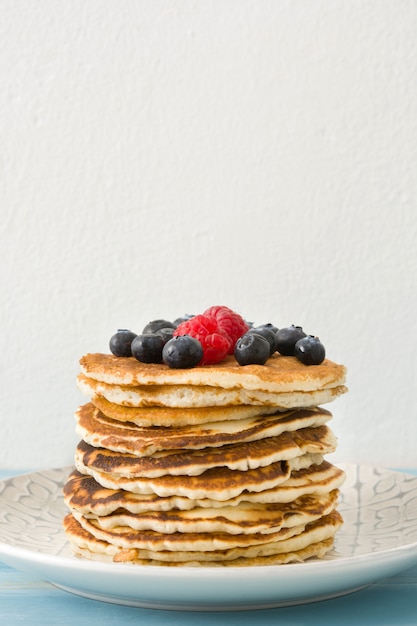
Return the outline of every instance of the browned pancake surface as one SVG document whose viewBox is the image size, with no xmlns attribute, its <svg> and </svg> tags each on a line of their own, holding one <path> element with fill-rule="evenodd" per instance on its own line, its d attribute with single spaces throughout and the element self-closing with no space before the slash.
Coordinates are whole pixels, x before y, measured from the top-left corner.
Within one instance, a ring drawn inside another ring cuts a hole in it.
<svg viewBox="0 0 417 626">
<path fill-rule="evenodd" d="M 75 546 L 99 554 L 107 554 L 116 561 L 146 564 L 156 564 L 173 565 L 190 564 L 210 566 L 219 563 L 226 566 L 231 566 L 272 564 L 274 556 L 289 553 L 300 552 L 300 558 L 280 560 L 276 562 L 287 562 L 291 560 L 301 561 L 313 555 L 322 556 L 326 550 L 317 553 L 308 550 L 319 543 L 326 542 L 327 548 L 331 548 L 333 536 L 343 521 L 337 510 L 327 515 L 301 529 L 299 533 L 283 532 L 271 537 L 269 542 L 254 542 L 251 546 L 244 542 L 242 546 L 228 546 L 227 538 L 224 546 L 220 539 L 219 545 L 210 542 L 210 550 L 198 551 L 196 542 L 189 541 L 187 550 L 181 549 L 186 542 L 182 536 L 180 545 L 174 540 L 167 551 L 162 544 L 159 536 L 156 546 L 152 541 L 151 535 L 139 537 L 134 534 L 130 537 L 125 535 L 124 540 L 119 536 L 101 532 L 82 518 L 78 521 L 70 514 L 65 517 L 64 526 L 66 533 Z M 150 548 L 137 547 L 138 543 L 143 546 L 149 537 Z"/>
<path fill-rule="evenodd" d="M 120 488 L 137 493 L 150 494 L 154 493 L 162 497 L 178 495 L 193 498 L 210 498 L 216 500 L 225 501 L 246 491 L 262 491 L 276 486 L 285 481 L 290 476 L 291 468 L 288 461 L 281 461 L 267 466 L 245 471 L 230 470 L 226 467 L 216 467 L 208 470 L 197 476 L 187 476 L 165 475 L 153 478 L 143 477 L 127 477 L 97 470 L 85 465 L 76 458 L 76 467 L 81 473 L 90 474 L 101 484 L 113 488 Z"/>
<path fill-rule="evenodd" d="M 329 411 L 319 408 L 281 412 L 271 416 L 266 415 L 238 420 L 232 420 L 179 427 L 140 427 L 131 423 L 121 422 L 107 417 L 90 402 L 78 408 L 76 413 L 77 431 L 83 440 L 97 447 L 103 447 L 114 451 L 131 453 L 140 456 L 148 456 L 163 450 L 172 450 L 201 449 L 207 447 L 218 447 L 230 444 L 256 440 L 272 436 L 276 436 L 286 431 L 293 431 L 303 428 L 325 424 L 332 416 Z"/>
<path fill-rule="evenodd" d="M 336 438 L 329 428 L 324 425 L 311 428 L 305 428 L 291 433 L 285 432 L 278 436 L 264 439 L 212 448 L 206 448 L 194 450 L 179 450 L 159 452 L 151 456 L 137 456 L 132 454 L 116 452 L 105 448 L 96 448 L 82 441 L 78 444 L 76 452 L 76 462 L 80 461 L 85 467 L 126 477 L 156 477 L 168 475 L 186 476 L 190 477 L 199 475 L 214 467 L 226 467 L 233 470 L 245 471 L 272 464 L 282 460 L 288 460 L 306 454 L 324 454 L 333 452 L 336 447 Z"/>
<path fill-rule="evenodd" d="M 108 515 L 117 510 L 122 510 L 137 514 L 141 514 L 148 511 L 189 510 L 197 506 L 210 508 L 217 507 L 223 507 L 224 503 L 206 498 L 195 500 L 184 497 L 161 497 L 155 494 L 139 494 L 120 489 L 111 489 L 101 486 L 92 476 L 82 474 L 75 469 L 70 476 L 64 487 L 64 498 L 68 507 L 79 511 L 84 514 Z M 327 493 L 340 487 L 344 480 L 344 472 L 325 460 L 320 466 L 315 465 L 303 470 L 292 472 L 290 477 L 275 488 L 256 493 L 243 493 L 227 502 L 231 506 L 235 506 L 242 502 L 281 503 L 287 503 L 305 495 Z"/>
<path fill-rule="evenodd" d="M 129 527 L 135 530 L 150 530 L 166 534 L 170 534 L 175 532 L 184 533 L 192 532 L 197 533 L 204 532 L 213 533 L 224 532 L 234 534 L 251 534 L 256 533 L 269 534 L 277 531 L 285 527 L 293 527 L 309 523 L 334 510 L 338 499 L 338 489 L 330 493 L 321 495 L 317 494 L 303 496 L 290 503 L 253 503 L 243 502 L 236 506 L 227 506 L 211 508 L 196 507 L 190 510 L 148 511 L 139 515 L 124 511 L 117 511 L 107 516 L 83 515 L 88 519 L 94 520 L 98 527 L 108 531 L 118 527 Z M 75 508 L 74 512 L 79 513 Z"/>
<path fill-rule="evenodd" d="M 158 426 L 165 427 L 176 427 L 230 420 L 239 420 L 257 416 L 276 413 L 279 409 L 275 407 L 269 407 L 250 405 L 195 407 L 184 408 L 151 406 L 147 407 L 130 407 L 110 402 L 100 395 L 94 395 L 90 400 L 105 416 L 118 421 L 127 422 L 144 427 Z"/>
</svg>

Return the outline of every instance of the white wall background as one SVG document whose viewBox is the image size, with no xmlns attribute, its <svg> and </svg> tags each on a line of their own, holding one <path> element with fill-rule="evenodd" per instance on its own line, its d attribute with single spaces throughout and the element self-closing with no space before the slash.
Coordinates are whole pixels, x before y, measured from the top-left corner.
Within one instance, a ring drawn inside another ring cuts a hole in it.
<svg viewBox="0 0 417 626">
<path fill-rule="evenodd" d="M 226 304 L 256 323 L 300 324 L 323 339 L 329 357 L 348 365 L 350 393 L 329 406 L 334 414 L 332 427 L 340 439 L 335 459 L 393 466 L 417 466 L 417 318 L 415 294 L 417 285 L 417 115 L 417 0 L 70 0 L 61 3 L 50 0 L 0 0 L 0 113 L 1 279 L 0 466 L 7 468 L 42 468 L 72 463 L 75 441 L 73 412 L 84 401 L 75 384 L 79 356 L 89 351 L 107 351 L 108 339 L 118 327 L 140 328 L 151 319 L 200 312 L 212 304 Z"/>
</svg>

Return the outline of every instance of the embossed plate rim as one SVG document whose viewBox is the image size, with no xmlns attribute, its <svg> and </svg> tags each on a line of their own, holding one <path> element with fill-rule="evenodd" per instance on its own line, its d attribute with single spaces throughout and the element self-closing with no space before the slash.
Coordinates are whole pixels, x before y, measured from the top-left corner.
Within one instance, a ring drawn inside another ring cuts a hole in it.
<svg viewBox="0 0 417 626">
<path fill-rule="evenodd" d="M 347 472 L 347 481 L 342 488 L 343 500 L 339 508 L 345 518 L 345 524 L 337 536 L 335 550 L 323 560 L 313 560 L 305 563 L 274 566 L 231 568 L 192 568 L 148 567 L 83 560 L 71 555 L 61 525 L 65 509 L 61 495 L 63 483 L 71 470 L 71 466 L 23 474 L 0 481 L 0 559 L 14 567 L 72 593 L 93 599 L 145 608 L 184 610 L 248 610 L 301 604 L 340 596 L 360 589 L 379 579 L 396 574 L 417 562 L 417 481 L 417 476 L 397 471 L 370 466 L 338 463 Z M 30 537 L 33 545 L 29 548 L 19 534 L 19 525 L 25 520 L 38 525 L 45 534 L 41 542 Z M 368 533 L 370 527 L 374 529 L 375 543 L 370 551 L 360 544 L 362 524 Z M 49 543 L 54 548 L 54 536 L 59 554 L 47 553 L 48 531 L 54 531 Z M 375 522 L 374 513 L 379 511 L 381 501 L 387 514 Z M 43 500 L 45 485 L 52 487 L 51 497 Z M 6 540 L 5 530 L 15 534 L 14 544 Z M 359 504 L 361 493 L 369 498 L 372 483 L 371 501 Z M 410 534 L 410 539 L 396 538 L 405 528 Z M 26 498 L 23 511 L 18 508 L 22 498 Z M 11 519 L 17 526 L 17 531 L 11 528 Z M 398 491 L 398 485 L 404 485 L 404 491 Z M 391 519 L 393 523 L 387 530 L 386 525 Z M 30 485 L 35 491 L 35 496 L 30 493 Z M 384 541 L 396 543 L 384 546 Z"/>
</svg>

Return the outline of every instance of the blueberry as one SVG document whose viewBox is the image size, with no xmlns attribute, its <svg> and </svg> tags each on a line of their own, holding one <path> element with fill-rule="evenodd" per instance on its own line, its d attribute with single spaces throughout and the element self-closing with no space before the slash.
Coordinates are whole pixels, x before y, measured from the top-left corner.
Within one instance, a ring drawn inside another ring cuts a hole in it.
<svg viewBox="0 0 417 626">
<path fill-rule="evenodd" d="M 270 346 L 270 352 L 269 357 L 276 351 L 276 333 L 267 325 L 262 325 L 255 327 L 251 328 L 246 332 L 257 334 L 263 336 L 268 342 Z"/>
<path fill-rule="evenodd" d="M 173 323 L 173 324 L 175 328 L 179 326 L 182 322 L 187 321 L 191 319 L 196 316 L 193 314 L 186 314 L 182 316 L 175 319 Z"/>
<path fill-rule="evenodd" d="M 164 344 L 163 338 L 159 335 L 150 333 L 138 335 L 132 340 L 131 349 L 132 356 L 142 363 L 160 363 L 162 360 L 162 351 Z"/>
<path fill-rule="evenodd" d="M 266 363 L 270 355 L 270 344 L 264 336 L 254 332 L 249 331 L 238 339 L 235 345 L 234 354 L 237 361 L 240 365 L 258 364 L 262 365 Z"/>
<path fill-rule="evenodd" d="M 159 330 L 163 328 L 172 328 L 174 329 L 175 327 L 173 323 L 169 321 L 161 319 L 157 319 L 159 320 L 154 320 L 149 322 L 142 330 L 142 334 L 147 334 L 154 333 Z"/>
<path fill-rule="evenodd" d="M 174 328 L 167 327 L 159 329 L 155 333 L 155 334 L 162 337 L 164 344 L 168 342 L 173 336 Z"/>
<path fill-rule="evenodd" d="M 277 333 L 279 329 L 273 324 L 271 323 L 265 323 L 267 324 L 262 324 L 261 327 L 265 327 L 271 330 L 275 333 Z"/>
<path fill-rule="evenodd" d="M 309 335 L 297 341 L 295 348 L 295 355 L 304 365 L 318 365 L 323 362 L 325 355 L 325 349 L 319 338 L 311 335 Z"/>
<path fill-rule="evenodd" d="M 277 350 L 280 354 L 288 356 L 294 356 L 294 351 L 295 345 L 300 338 L 306 337 L 306 334 L 300 326 L 291 325 L 290 327 L 283 328 L 279 330 L 276 334 L 276 342 Z"/>
<path fill-rule="evenodd" d="M 110 350 L 115 356 L 126 357 L 131 357 L 131 345 L 133 340 L 136 336 L 136 333 L 126 329 L 120 329 L 110 338 L 109 345 Z"/>
<path fill-rule="evenodd" d="M 201 343 L 196 339 L 189 335 L 180 335 L 172 338 L 163 346 L 162 357 L 164 362 L 171 368 L 179 369 L 180 368 L 192 368 L 199 364 L 203 357 L 203 349 Z"/>
</svg>

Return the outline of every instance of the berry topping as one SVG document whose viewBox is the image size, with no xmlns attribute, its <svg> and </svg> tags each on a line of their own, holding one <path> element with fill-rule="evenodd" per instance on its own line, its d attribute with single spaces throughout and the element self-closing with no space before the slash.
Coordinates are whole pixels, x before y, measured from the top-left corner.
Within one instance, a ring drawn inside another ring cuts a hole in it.
<svg viewBox="0 0 417 626">
<path fill-rule="evenodd" d="M 262 365 L 265 364 L 270 355 L 270 345 L 267 339 L 258 333 L 252 332 L 249 331 L 237 340 L 234 350 L 234 354 L 237 361 L 240 365 L 258 364 Z"/>
<path fill-rule="evenodd" d="M 110 338 L 109 345 L 110 350 L 115 356 L 124 357 L 131 357 L 131 345 L 133 340 L 136 336 L 136 333 L 126 329 L 120 329 Z"/>
<path fill-rule="evenodd" d="M 220 329 L 225 332 L 232 342 L 228 350 L 228 354 L 233 354 L 235 344 L 238 338 L 248 331 L 249 326 L 241 316 L 226 306 L 212 306 L 204 312 L 204 315 L 211 316 L 215 318 Z"/>
<path fill-rule="evenodd" d="M 181 323 L 185 321 L 187 321 L 193 318 L 194 316 L 194 314 L 186 314 L 182 316 L 177 318 L 173 321 L 173 325 L 175 328 Z"/>
<path fill-rule="evenodd" d="M 194 367 L 200 363 L 203 357 L 203 348 L 199 341 L 195 338 L 189 335 L 182 335 L 174 337 L 165 344 L 162 351 L 162 357 L 164 362 L 171 368 L 190 368 Z"/>
<path fill-rule="evenodd" d="M 174 329 L 175 325 L 171 322 L 166 320 L 161 319 L 157 319 L 157 320 L 150 321 L 144 328 L 141 334 L 145 334 L 154 333 L 163 328 L 170 328 Z"/>
<path fill-rule="evenodd" d="M 299 340 L 298 340 L 295 346 L 295 355 L 304 365 L 318 365 L 323 362 L 325 355 L 325 349 L 319 338 L 309 335 Z"/>
<path fill-rule="evenodd" d="M 276 341 L 277 351 L 281 354 L 287 356 L 294 356 L 294 351 L 295 345 L 300 338 L 306 337 L 306 334 L 300 326 L 291 325 L 290 327 L 283 328 L 279 330 L 276 334 Z"/>
<path fill-rule="evenodd" d="M 250 333 L 258 334 L 264 337 L 268 342 L 270 346 L 270 352 L 269 357 L 276 351 L 276 333 L 272 330 L 270 326 L 266 325 L 262 325 L 257 327 L 251 328 L 247 332 Z"/>
<path fill-rule="evenodd" d="M 134 358 L 143 363 L 160 363 L 162 360 L 162 350 L 165 344 L 162 336 L 155 333 L 153 334 L 152 333 L 137 335 L 133 340 L 131 346 L 131 353 Z"/>
<path fill-rule="evenodd" d="M 265 323 L 267 324 L 262 324 L 261 327 L 265 327 L 271 330 L 275 333 L 277 333 L 279 329 L 273 324 L 271 323 Z"/>
<path fill-rule="evenodd" d="M 161 336 L 163 340 L 164 344 L 173 337 L 174 328 L 161 328 L 155 332 L 155 334 Z"/>
<path fill-rule="evenodd" d="M 316 335 L 306 335 L 301 326 L 293 325 L 280 329 L 271 322 L 256 326 L 226 306 L 212 306 L 201 314 L 195 315 L 186 314 L 177 318 L 173 322 L 163 319 L 156 319 L 148 323 L 139 335 L 129 330 L 120 329 L 111 338 L 109 343 L 111 352 L 116 356 L 133 357 L 144 363 L 164 363 L 173 368 L 189 368 L 198 365 L 214 365 L 224 360 L 229 355 L 234 355 L 239 365 L 264 364 L 271 357 L 277 358 L 276 352 L 282 355 L 295 357 L 304 365 L 318 365 L 325 359 L 325 348 Z"/>
<path fill-rule="evenodd" d="M 223 360 L 229 352 L 231 340 L 227 334 L 220 328 L 216 319 L 213 316 L 203 315 L 195 315 L 192 319 L 183 322 L 178 326 L 174 332 L 174 337 L 186 335 L 193 337 L 199 341 L 203 350 L 203 356 L 200 365 L 204 365 L 217 363 Z"/>
</svg>

